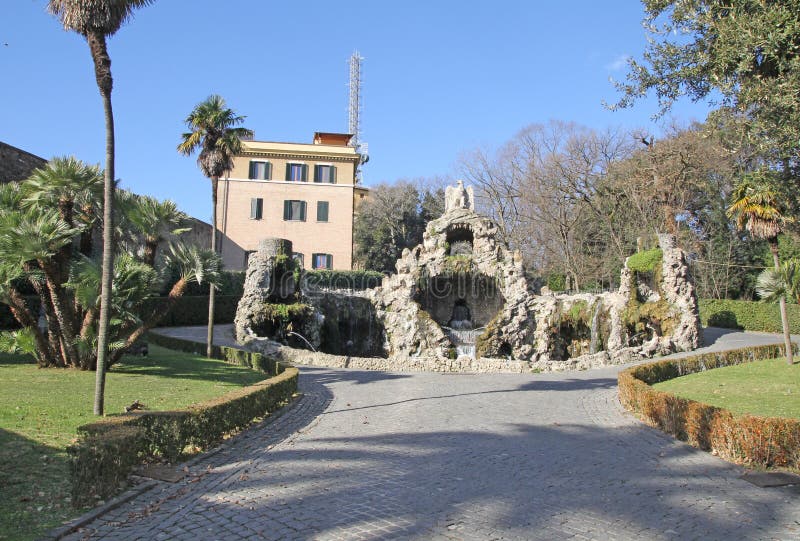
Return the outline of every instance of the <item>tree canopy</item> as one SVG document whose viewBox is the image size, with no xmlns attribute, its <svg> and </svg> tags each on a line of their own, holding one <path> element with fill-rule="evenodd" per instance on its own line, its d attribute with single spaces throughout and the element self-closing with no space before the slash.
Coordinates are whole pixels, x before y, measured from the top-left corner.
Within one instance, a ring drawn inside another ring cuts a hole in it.
<svg viewBox="0 0 800 541">
<path fill-rule="evenodd" d="M 627 80 L 616 85 L 623 94 L 616 107 L 627 107 L 653 90 L 657 96 L 662 114 L 682 95 L 695 100 L 708 99 L 747 118 L 747 136 L 765 153 L 778 160 L 798 160 L 800 151 L 800 0 L 643 0 L 646 14 L 644 23 L 649 36 L 647 48 L 641 60 L 630 59 Z"/>
</svg>

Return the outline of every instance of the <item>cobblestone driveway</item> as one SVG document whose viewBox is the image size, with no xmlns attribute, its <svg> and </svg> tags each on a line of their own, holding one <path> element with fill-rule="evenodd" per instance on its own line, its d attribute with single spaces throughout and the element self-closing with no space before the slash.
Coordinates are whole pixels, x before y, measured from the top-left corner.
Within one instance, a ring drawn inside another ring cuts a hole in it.
<svg viewBox="0 0 800 541">
<path fill-rule="evenodd" d="M 220 451 L 192 465 L 190 477 L 176 484 L 163 483 L 107 514 L 70 538 L 137 539 L 483 539 L 800 539 L 800 502 L 795 488 L 761 489 L 737 478 L 742 470 L 646 427 L 621 410 L 616 398 L 616 369 L 543 375 L 476 375 L 398 374 L 344 370 L 302 369 L 302 398 L 285 414 L 229 441 Z"/>
</svg>

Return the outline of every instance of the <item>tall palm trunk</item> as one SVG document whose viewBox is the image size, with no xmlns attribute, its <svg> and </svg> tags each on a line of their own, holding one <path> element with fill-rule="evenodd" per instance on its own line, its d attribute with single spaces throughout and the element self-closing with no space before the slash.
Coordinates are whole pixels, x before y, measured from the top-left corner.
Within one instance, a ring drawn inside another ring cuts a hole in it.
<svg viewBox="0 0 800 541">
<path fill-rule="evenodd" d="M 207 347 L 206 356 L 210 358 L 212 357 L 214 326 L 215 300 L 215 286 L 210 283 L 209 294 L 209 306 L 208 317 L 207 340 Z M 211 178 L 212 192 L 212 213 L 211 236 L 211 251 L 216 254 L 217 220 L 217 192 L 219 177 L 215 176 Z"/>
<path fill-rule="evenodd" d="M 63 286 L 59 281 L 59 270 L 56 265 L 51 265 L 44 261 L 40 260 L 39 264 L 44 274 L 47 291 L 49 292 L 49 298 L 54 314 L 59 326 L 64 341 L 63 348 L 67 357 L 66 361 L 70 366 L 81 367 L 80 359 L 76 345 L 73 317 L 62 297 Z"/>
<path fill-rule="evenodd" d="M 94 415 L 102 415 L 104 411 L 104 396 L 105 376 L 108 354 L 110 312 L 113 269 L 113 229 L 114 169 L 115 150 L 114 125 L 111 95 L 113 83 L 110 67 L 111 61 L 107 50 L 105 36 L 98 33 L 90 33 L 86 35 L 94 63 L 97 83 L 103 102 L 106 132 L 106 162 L 104 179 L 103 244 L 100 310 L 98 324 L 96 381 L 94 403 Z"/>
<path fill-rule="evenodd" d="M 793 363 L 793 358 L 792 345 L 790 335 L 788 317 L 787 313 L 785 296 L 781 295 L 779 301 L 779 305 L 784 338 L 785 354 L 787 360 L 787 364 L 792 365 Z M 780 264 L 778 252 L 778 245 L 777 238 L 774 237 L 768 240 L 769 246 L 772 253 L 774 265 L 777 272 L 780 268 Z"/>
</svg>

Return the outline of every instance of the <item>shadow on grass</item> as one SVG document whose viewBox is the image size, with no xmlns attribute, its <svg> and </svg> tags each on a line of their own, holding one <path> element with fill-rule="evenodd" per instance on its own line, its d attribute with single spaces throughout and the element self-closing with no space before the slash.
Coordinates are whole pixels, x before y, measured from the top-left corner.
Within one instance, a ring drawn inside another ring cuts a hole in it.
<svg viewBox="0 0 800 541">
<path fill-rule="evenodd" d="M 18 354 L 0 353 L 0 368 L 4 365 L 14 365 L 33 364 L 37 364 L 34 358 L 28 355 Z"/>
<path fill-rule="evenodd" d="M 81 513 L 72 509 L 69 501 L 70 487 L 68 462 L 65 450 L 41 444 L 15 433 L 0 429 L 0 540 L 26 540 L 39 538 L 48 530 L 60 525 L 64 521 Z"/>
<path fill-rule="evenodd" d="M 236 385 L 250 385 L 268 378 L 268 374 L 230 364 L 223 361 L 211 359 L 196 355 L 174 351 L 157 347 L 151 347 L 151 353 L 147 357 L 133 356 L 124 356 L 121 363 L 112 367 L 111 372 L 133 376 L 152 376 L 191 380 L 199 380 Z"/>
</svg>

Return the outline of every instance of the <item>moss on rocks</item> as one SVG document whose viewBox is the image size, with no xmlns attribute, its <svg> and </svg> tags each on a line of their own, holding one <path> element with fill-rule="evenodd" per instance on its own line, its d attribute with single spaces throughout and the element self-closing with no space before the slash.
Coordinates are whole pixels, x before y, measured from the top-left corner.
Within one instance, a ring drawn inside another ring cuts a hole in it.
<svg viewBox="0 0 800 541">
<path fill-rule="evenodd" d="M 639 252 L 629 257 L 626 262 L 626 266 L 631 270 L 639 273 L 648 272 L 654 272 L 659 267 L 663 257 L 663 251 L 659 248 Z"/>
</svg>

